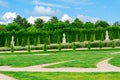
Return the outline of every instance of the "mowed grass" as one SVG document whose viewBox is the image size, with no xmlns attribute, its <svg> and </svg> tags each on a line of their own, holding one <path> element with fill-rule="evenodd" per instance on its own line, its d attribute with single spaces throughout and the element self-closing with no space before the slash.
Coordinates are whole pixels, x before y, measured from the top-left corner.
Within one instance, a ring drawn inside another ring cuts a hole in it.
<svg viewBox="0 0 120 80">
<path fill-rule="evenodd" d="M 45 73 L 37 72 L 28 72 L 30 73 L 26 72 L 2 72 L 2 73 L 7 75 L 10 76 L 11 76 L 19 80 L 119 80 L 120 78 L 120 73 L 115 72 L 103 73 L 71 73 L 59 72 L 60 73 L 56 72 L 52 73 L 54 72 L 43 72 Z"/>
<path fill-rule="evenodd" d="M 36 52 L 32 53 L 26 53 L 22 54 L 24 53 L 19 54 L 21 53 L 17 54 L 18 53 L 11 54 L 13 53 L 5 54 L 0 54 L 0 66 L 7 66 L 22 67 L 28 66 L 37 65 L 43 64 L 56 62 L 67 61 L 73 60 L 75 61 L 69 62 L 68 62 L 60 64 L 49 66 L 47 67 L 53 67 L 51 68 L 58 67 L 83 67 L 85 68 L 96 67 L 96 64 L 100 61 L 104 59 L 106 59 L 110 57 L 113 57 L 114 55 L 108 53 L 110 53 L 119 52 L 120 50 L 97 50 L 99 51 L 95 50 L 91 50 L 93 51 L 75 51 L 59 52 L 48 52 L 40 53 Z M 40 54 L 51 54 L 49 55 L 38 55 Z"/>
<path fill-rule="evenodd" d="M 120 54 L 115 54 L 115 58 L 114 56 L 109 62 L 111 64 L 115 66 L 116 66 L 120 67 Z"/>
</svg>

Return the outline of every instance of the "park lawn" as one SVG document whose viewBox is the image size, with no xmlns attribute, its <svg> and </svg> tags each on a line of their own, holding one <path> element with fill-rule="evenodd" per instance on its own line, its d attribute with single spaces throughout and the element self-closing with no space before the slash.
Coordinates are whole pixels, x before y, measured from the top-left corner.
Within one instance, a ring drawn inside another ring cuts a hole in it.
<svg viewBox="0 0 120 80">
<path fill-rule="evenodd" d="M 61 64 L 50 66 L 48 67 L 83 67 L 87 68 L 92 67 L 96 67 L 96 64 L 100 61 L 104 59 L 106 59 L 114 55 L 108 54 L 112 52 L 116 52 L 120 51 L 120 50 L 109 50 L 105 51 L 107 50 L 98 51 L 94 50 L 96 51 L 92 50 L 94 51 L 75 51 L 59 52 L 45 52 L 41 54 L 51 54 L 46 56 L 44 55 L 38 55 L 40 53 L 33 52 L 35 53 L 33 54 L 33 53 L 31 54 L 27 53 L 21 54 L 13 53 L 15 54 L 10 53 L 12 54 L 0 54 L 0 66 L 6 66 L 21 67 L 36 65 L 44 64 L 49 63 L 57 62 L 66 61 L 75 60 L 71 62 L 68 62 Z M 37 54 L 36 56 L 35 54 L 36 54 Z"/>
<path fill-rule="evenodd" d="M 119 80 L 120 78 L 120 73 L 116 72 L 101 73 L 100 72 L 94 73 L 96 72 L 92 73 L 81 73 L 75 72 L 77 73 L 63 72 L 0 72 L 2 73 L 15 78 L 19 80 Z"/>
<path fill-rule="evenodd" d="M 115 54 L 115 58 L 114 56 L 109 62 L 111 64 L 115 66 L 116 66 L 120 67 L 120 54 Z"/>
</svg>

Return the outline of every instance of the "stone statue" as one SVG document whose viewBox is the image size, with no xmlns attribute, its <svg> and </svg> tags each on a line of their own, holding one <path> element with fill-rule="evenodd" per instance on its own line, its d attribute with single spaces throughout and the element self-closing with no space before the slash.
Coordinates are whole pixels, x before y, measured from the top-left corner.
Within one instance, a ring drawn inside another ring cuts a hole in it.
<svg viewBox="0 0 120 80">
<path fill-rule="evenodd" d="M 62 43 L 66 43 L 65 33 L 63 33 L 63 36 Z"/>
<path fill-rule="evenodd" d="M 14 48 L 14 42 L 15 44 L 14 40 L 14 36 L 12 36 L 11 44 Z"/>
<path fill-rule="evenodd" d="M 109 40 L 109 35 L 107 30 L 106 32 L 106 38 L 105 36 L 106 39 L 104 40 Z"/>
</svg>

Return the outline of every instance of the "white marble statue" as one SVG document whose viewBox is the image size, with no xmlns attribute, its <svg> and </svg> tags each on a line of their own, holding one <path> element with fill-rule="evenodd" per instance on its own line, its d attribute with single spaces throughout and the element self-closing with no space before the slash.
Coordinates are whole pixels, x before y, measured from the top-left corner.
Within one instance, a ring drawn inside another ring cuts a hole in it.
<svg viewBox="0 0 120 80">
<path fill-rule="evenodd" d="M 106 33 L 105 40 L 109 40 L 109 35 L 107 30 Z"/>
<path fill-rule="evenodd" d="M 14 48 L 15 45 L 13 44 L 15 43 L 14 40 L 14 36 L 12 36 L 11 44 Z"/>
<path fill-rule="evenodd" d="M 62 43 L 66 43 L 65 33 L 63 33 L 63 36 Z"/>
</svg>

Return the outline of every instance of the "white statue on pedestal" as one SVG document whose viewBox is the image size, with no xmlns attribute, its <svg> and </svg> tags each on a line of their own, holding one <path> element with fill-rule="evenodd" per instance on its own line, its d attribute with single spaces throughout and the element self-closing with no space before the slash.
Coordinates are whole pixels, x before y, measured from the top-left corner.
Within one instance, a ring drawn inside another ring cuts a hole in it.
<svg viewBox="0 0 120 80">
<path fill-rule="evenodd" d="M 62 43 L 66 43 L 65 33 L 63 33 L 63 36 Z"/>
<path fill-rule="evenodd" d="M 105 40 L 109 40 L 108 30 L 107 32 L 106 30 L 106 35 Z"/>
<path fill-rule="evenodd" d="M 14 48 L 14 42 L 15 44 L 14 40 L 14 36 L 12 36 L 11 44 Z"/>
</svg>

